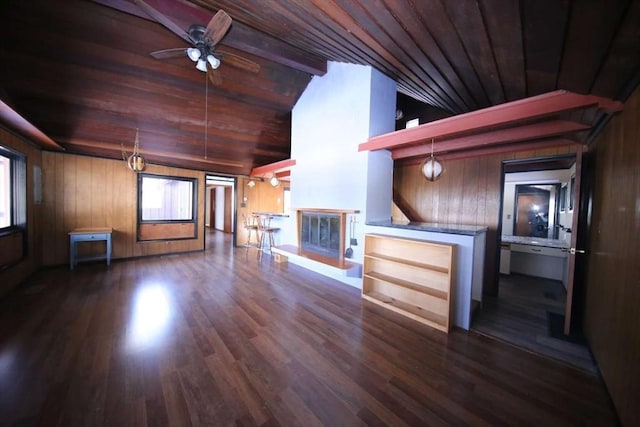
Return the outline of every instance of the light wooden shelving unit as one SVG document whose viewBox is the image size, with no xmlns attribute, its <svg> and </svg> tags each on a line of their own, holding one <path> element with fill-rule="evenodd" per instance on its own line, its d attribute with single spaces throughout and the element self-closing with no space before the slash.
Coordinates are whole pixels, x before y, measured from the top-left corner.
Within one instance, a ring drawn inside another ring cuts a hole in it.
<svg viewBox="0 0 640 427">
<path fill-rule="evenodd" d="M 454 265 L 455 245 L 376 234 L 365 234 L 364 269 L 362 295 L 364 299 L 448 333 L 451 324 L 452 276 Z"/>
</svg>

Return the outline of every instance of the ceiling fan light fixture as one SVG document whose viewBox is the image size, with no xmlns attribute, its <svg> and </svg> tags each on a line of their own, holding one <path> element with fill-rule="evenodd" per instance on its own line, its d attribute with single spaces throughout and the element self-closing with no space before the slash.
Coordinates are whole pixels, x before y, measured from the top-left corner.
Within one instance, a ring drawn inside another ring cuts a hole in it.
<svg viewBox="0 0 640 427">
<path fill-rule="evenodd" d="M 199 71 L 205 72 L 207 71 L 206 67 L 206 63 L 208 63 L 203 59 L 201 58 L 197 60 L 196 67 Z"/>
<path fill-rule="evenodd" d="M 199 49 L 192 47 L 187 49 L 187 54 L 190 59 L 194 62 L 198 61 L 202 54 Z"/>
<path fill-rule="evenodd" d="M 220 60 L 212 55 L 210 54 L 208 55 L 207 56 L 207 60 L 209 63 L 212 69 L 217 69 L 220 65 Z"/>
</svg>

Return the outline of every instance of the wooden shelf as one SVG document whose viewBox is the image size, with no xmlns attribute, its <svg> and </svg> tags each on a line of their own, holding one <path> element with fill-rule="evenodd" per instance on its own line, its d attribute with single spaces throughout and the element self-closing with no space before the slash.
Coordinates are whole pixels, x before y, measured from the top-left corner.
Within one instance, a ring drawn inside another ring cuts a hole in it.
<svg viewBox="0 0 640 427">
<path fill-rule="evenodd" d="M 401 238 L 376 234 L 366 234 L 365 239 L 365 249 L 362 297 L 371 302 L 435 328 L 446 332 L 450 330 L 452 276 L 455 245 L 414 239 Z"/>
<path fill-rule="evenodd" d="M 365 273 L 365 275 L 373 279 L 383 281 L 390 284 L 400 286 L 404 288 L 411 289 L 420 292 L 445 300 L 448 298 L 448 293 L 437 289 L 432 288 L 427 286 L 404 280 L 391 276 L 372 271 L 373 272 Z"/>
<path fill-rule="evenodd" d="M 371 292 L 362 296 L 365 299 L 376 304 L 418 321 L 426 324 L 440 330 L 447 331 L 449 330 L 446 326 L 448 320 L 447 317 L 422 308 L 393 298 L 378 292 Z"/>
<path fill-rule="evenodd" d="M 365 254 L 365 257 L 381 260 L 387 261 L 400 264 L 409 265 L 421 269 L 428 269 L 441 272 L 448 275 L 448 269 L 446 268 L 428 264 L 427 263 L 417 262 L 395 257 L 383 255 L 378 253 L 371 253 L 369 254 Z"/>
</svg>

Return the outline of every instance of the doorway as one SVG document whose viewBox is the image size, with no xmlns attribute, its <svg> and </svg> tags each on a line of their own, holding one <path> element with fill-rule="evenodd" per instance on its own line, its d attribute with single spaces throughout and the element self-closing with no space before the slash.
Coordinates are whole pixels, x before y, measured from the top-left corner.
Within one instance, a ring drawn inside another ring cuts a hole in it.
<svg viewBox="0 0 640 427">
<path fill-rule="evenodd" d="M 204 235 L 210 237 L 214 233 L 222 233 L 235 236 L 235 226 L 236 196 L 236 178 L 232 177 L 215 175 L 206 175 L 205 196 L 205 224 L 207 231 Z"/>
<path fill-rule="evenodd" d="M 565 362 L 593 373 L 596 369 L 590 354 L 580 335 L 565 332 L 565 316 L 571 316 L 573 278 L 570 248 L 575 246 L 575 234 L 579 195 L 569 189 L 579 187 L 581 160 L 575 155 L 502 162 L 502 201 L 499 227 L 500 243 L 500 270 L 497 296 L 485 296 L 482 307 L 474 317 L 473 329 L 530 350 Z"/>
</svg>

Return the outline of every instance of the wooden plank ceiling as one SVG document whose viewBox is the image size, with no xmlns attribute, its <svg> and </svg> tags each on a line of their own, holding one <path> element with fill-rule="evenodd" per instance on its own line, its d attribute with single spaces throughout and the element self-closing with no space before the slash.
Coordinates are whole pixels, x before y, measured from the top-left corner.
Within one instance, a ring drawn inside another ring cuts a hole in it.
<svg viewBox="0 0 640 427">
<path fill-rule="evenodd" d="M 185 29 L 193 22 L 205 23 L 219 9 L 224 9 L 235 21 L 220 45 L 261 65 L 259 74 L 221 65 L 222 84 L 209 88 L 207 134 L 205 139 L 205 78 L 187 58 L 159 61 L 148 56 L 148 52 L 187 44 L 143 13 L 132 1 L 124 0 L 1 2 L 0 98 L 70 152 L 118 158 L 122 142 L 130 152 L 137 126 L 140 130 L 141 149 L 148 161 L 223 173 L 247 174 L 254 168 L 290 157 L 290 111 L 313 74 L 322 75 L 325 60 L 371 65 L 398 81 L 398 92 L 443 111 L 438 116 L 464 113 L 560 89 L 624 101 L 636 85 L 640 63 L 640 1 L 484 0 L 279 0 L 148 0 Z M 576 122 L 592 126 L 598 118 L 596 114 L 582 113 Z"/>
</svg>

